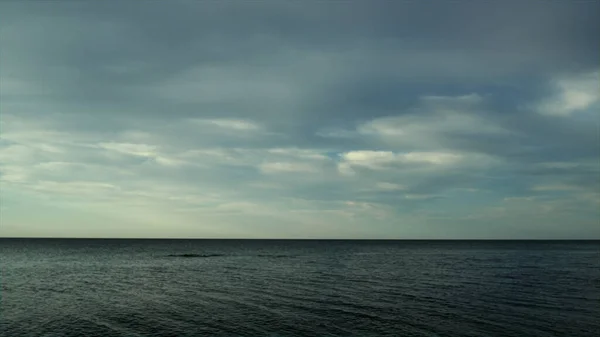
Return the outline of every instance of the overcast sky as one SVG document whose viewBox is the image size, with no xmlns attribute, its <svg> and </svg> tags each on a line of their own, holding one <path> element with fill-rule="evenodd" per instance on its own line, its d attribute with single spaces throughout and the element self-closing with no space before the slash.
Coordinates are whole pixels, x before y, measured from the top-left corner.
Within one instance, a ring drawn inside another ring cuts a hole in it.
<svg viewBox="0 0 600 337">
<path fill-rule="evenodd" d="M 0 4 L 0 236 L 302 238 L 600 238 L 600 140 L 599 135 L 600 1 L 54 1 L 5 1 Z"/>
</svg>

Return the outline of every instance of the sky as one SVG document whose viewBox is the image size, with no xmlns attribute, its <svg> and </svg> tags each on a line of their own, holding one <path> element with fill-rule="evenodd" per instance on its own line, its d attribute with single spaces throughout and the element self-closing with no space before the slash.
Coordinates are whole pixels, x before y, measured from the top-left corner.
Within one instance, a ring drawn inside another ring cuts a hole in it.
<svg viewBox="0 0 600 337">
<path fill-rule="evenodd" d="M 2 1 L 0 7 L 0 236 L 31 237 L 258 238 L 443 239 L 600 239 L 600 1 L 591 1 L 227 1 Z"/>
</svg>

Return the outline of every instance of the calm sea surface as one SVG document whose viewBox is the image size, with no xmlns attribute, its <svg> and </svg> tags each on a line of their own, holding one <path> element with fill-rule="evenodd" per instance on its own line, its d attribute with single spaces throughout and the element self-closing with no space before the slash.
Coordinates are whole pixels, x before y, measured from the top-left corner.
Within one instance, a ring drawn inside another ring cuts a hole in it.
<svg viewBox="0 0 600 337">
<path fill-rule="evenodd" d="M 0 239 L 0 336 L 361 336 L 600 336 L 600 242 L 336 241 L 222 240 L 96 240 Z"/>
</svg>

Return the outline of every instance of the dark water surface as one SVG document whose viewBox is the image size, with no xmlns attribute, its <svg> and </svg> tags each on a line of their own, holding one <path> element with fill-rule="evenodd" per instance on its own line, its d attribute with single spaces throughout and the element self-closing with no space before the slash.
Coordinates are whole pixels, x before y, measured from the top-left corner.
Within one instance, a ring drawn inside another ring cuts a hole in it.
<svg viewBox="0 0 600 337">
<path fill-rule="evenodd" d="M 600 242 L 554 242 L 310 241 L 228 240 L 98 240 L 0 239 L 0 336 L 343 336 L 598 336 L 600 331 Z"/>
</svg>

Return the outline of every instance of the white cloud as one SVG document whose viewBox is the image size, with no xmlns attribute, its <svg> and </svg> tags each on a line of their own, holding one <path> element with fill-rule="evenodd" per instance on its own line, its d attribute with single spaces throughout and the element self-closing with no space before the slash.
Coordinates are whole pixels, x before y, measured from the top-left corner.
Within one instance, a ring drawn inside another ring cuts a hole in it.
<svg viewBox="0 0 600 337">
<path fill-rule="evenodd" d="M 233 149 L 211 148 L 200 148 L 196 149 L 184 151 L 178 154 L 178 157 L 184 159 L 192 161 L 197 160 L 205 160 L 209 159 L 216 163 L 225 162 L 234 162 L 240 159 L 235 150 Z"/>
<path fill-rule="evenodd" d="M 341 162 L 337 164 L 337 169 L 340 174 L 344 176 L 352 176 L 356 174 L 355 170 L 353 169 L 351 164 L 346 162 Z"/>
<path fill-rule="evenodd" d="M 17 184 L 26 183 L 29 178 L 28 172 L 19 165 L 8 165 L 2 164 L 0 167 L 1 176 L 0 174 L 0 184 L 5 183 L 3 184 L 10 183 Z M 0 155 L 2 154 L 0 151 Z"/>
<path fill-rule="evenodd" d="M 155 159 L 155 160 L 159 165 L 175 167 L 183 165 L 188 163 L 185 162 L 181 160 L 162 156 L 157 156 L 153 158 Z"/>
<path fill-rule="evenodd" d="M 360 150 L 347 152 L 341 155 L 341 161 L 338 165 L 338 170 L 343 174 L 350 174 L 354 171 L 353 168 L 365 168 L 373 170 L 380 170 L 389 169 L 402 164 L 420 164 L 437 166 L 457 164 L 462 158 L 460 155 L 451 153 L 433 152 L 421 152 L 395 153 L 391 151 L 382 151 Z"/>
<path fill-rule="evenodd" d="M 108 142 L 102 142 L 97 145 L 99 148 L 118 153 L 128 155 L 148 158 L 154 160 L 157 164 L 165 166 L 179 166 L 185 164 L 186 162 L 180 159 L 172 157 L 161 152 L 158 146 L 140 143 L 130 143 Z"/>
<path fill-rule="evenodd" d="M 3 211 L 2 226 L 28 227 L 31 213 L 39 213 L 38 229 L 57 227 L 64 233 L 110 233 L 95 216 L 106 213 L 114 234 L 203 236 L 213 232 L 217 235 L 346 235 L 359 227 L 368 236 L 445 235 L 456 228 L 455 234 L 495 233 L 484 216 L 481 226 L 450 224 L 455 207 L 479 207 L 494 198 L 501 201 L 508 191 L 523 192 L 522 186 L 534 186 L 527 192 L 541 199 L 563 198 L 587 205 L 555 222 L 574 224 L 579 213 L 593 220 L 597 170 L 595 123 L 588 113 L 598 105 L 597 73 L 555 80 L 555 95 L 534 108 L 556 115 L 583 114 L 563 124 L 559 119 L 511 111 L 517 103 L 540 90 L 534 78 L 568 72 L 574 63 L 583 70 L 592 65 L 586 23 L 558 35 L 543 29 L 526 30 L 529 22 L 490 24 L 460 41 L 451 37 L 432 47 L 426 44 L 441 39 L 417 27 L 415 36 L 395 36 L 384 31 L 363 28 L 379 21 L 387 28 L 399 21 L 407 31 L 425 22 L 409 13 L 406 20 L 361 5 L 348 11 L 359 14 L 356 20 L 336 21 L 331 32 L 324 28 L 331 8 L 272 7 L 231 14 L 228 9 L 167 6 L 174 25 L 186 27 L 176 39 L 152 32 L 155 10 L 129 17 L 126 9 L 120 22 L 112 22 L 90 8 L 45 11 L 33 8 L 8 7 L 10 21 L 2 22 L 2 66 L 7 70 L 0 79 L 0 178 L 3 207 L 20 203 L 23 210 L 7 220 Z M 229 22 L 245 23 L 267 15 L 282 18 L 296 10 L 312 28 L 301 31 L 275 29 L 270 23 L 244 31 Z M 542 209 L 561 210 L 557 202 L 532 210 L 516 202 L 501 202 L 503 224 Z M 184 13 L 208 14 L 196 21 L 225 23 L 223 34 L 203 33 Z M 439 217 L 445 223 L 436 228 L 410 215 L 418 212 Z M 546 29 L 564 12 L 562 8 L 541 14 Z M 517 49 L 498 48 L 497 37 L 517 37 Z M 535 226 L 529 217 L 522 229 L 498 224 L 496 234 L 508 229 L 520 234 Z M 45 203 L 61 206 L 52 225 L 47 224 Z M 471 187 L 485 191 L 473 206 L 468 203 L 480 195 L 466 193 Z M 469 88 L 464 95 L 445 96 L 459 88 Z M 544 233 L 547 218 L 539 219 L 538 233 Z M 500 9 L 512 15 L 527 12 Z M 94 57 L 71 51 L 88 50 Z M 240 14 L 239 20 L 220 20 Z M 453 200 L 438 199 L 447 192 Z M 511 208 L 521 209 L 523 213 L 511 214 Z M 414 101 L 414 107 L 401 108 Z"/>
<path fill-rule="evenodd" d="M 455 108 L 463 109 L 466 107 L 476 106 L 480 104 L 484 101 L 484 97 L 480 95 L 475 93 L 465 95 L 457 96 L 439 96 L 431 95 L 427 96 L 423 96 L 419 99 L 427 105 L 433 105 L 438 106 L 444 109 L 448 109 Z"/>
<path fill-rule="evenodd" d="M 391 151 L 381 151 L 362 150 L 358 151 L 353 151 L 347 152 L 342 154 L 342 161 L 351 166 L 357 166 L 366 167 L 372 169 L 382 169 L 388 165 L 399 161 L 399 156 Z"/>
<path fill-rule="evenodd" d="M 254 149 L 238 148 L 201 148 L 186 151 L 177 155 L 176 158 L 180 159 L 192 164 L 204 166 L 209 162 L 213 165 L 218 164 L 241 166 L 245 166 L 249 168 L 257 168 L 264 173 L 270 174 L 275 173 L 295 172 L 302 173 L 312 173 L 321 171 L 331 164 L 332 160 L 319 151 L 312 149 L 288 148 L 258 148 Z"/>
<path fill-rule="evenodd" d="M 584 111 L 597 103 L 600 99 L 600 71 L 596 71 L 590 73 L 568 78 L 557 79 L 552 83 L 555 89 L 555 95 L 542 101 L 537 108 L 538 112 L 545 115 L 558 116 L 569 116 L 577 112 Z"/>
<path fill-rule="evenodd" d="M 378 190 L 389 191 L 394 191 L 405 190 L 406 188 L 406 186 L 398 184 L 386 182 L 379 182 L 375 185 Z"/>
<path fill-rule="evenodd" d="M 437 148 L 444 147 L 444 137 L 448 134 L 455 133 L 457 134 L 474 132 L 492 134 L 504 134 L 508 132 L 498 125 L 487 120 L 473 112 L 469 113 L 457 111 L 438 111 L 430 112 L 419 114 L 398 116 L 379 118 L 360 125 L 357 130 L 359 134 L 378 137 L 382 139 L 399 145 L 410 146 L 416 148 Z"/>
<path fill-rule="evenodd" d="M 455 154 L 450 153 L 432 152 L 412 152 L 404 155 L 403 160 L 407 162 L 426 163 L 435 165 L 439 165 L 452 164 L 457 162 L 462 159 L 462 156 Z"/>
<path fill-rule="evenodd" d="M 318 172 L 318 169 L 310 164 L 298 162 L 268 162 L 260 165 L 260 170 L 264 173 L 270 174 L 281 173 L 313 173 Z"/>
<path fill-rule="evenodd" d="M 468 95 L 464 96 L 427 96 L 421 97 L 420 104 L 413 109 L 408 111 L 401 115 L 377 118 L 359 125 L 357 130 L 360 135 L 374 136 L 390 143 L 405 147 L 438 149 L 445 147 L 445 136 L 452 133 L 460 134 L 465 133 L 508 134 L 507 130 L 491 120 L 487 119 L 484 113 L 483 98 L 477 95 Z"/>
<path fill-rule="evenodd" d="M 395 116 L 377 118 L 359 124 L 354 131 L 346 131 L 347 135 L 352 134 L 355 140 L 364 140 L 369 146 L 383 150 L 366 150 L 348 151 L 342 155 L 338 164 L 339 173 L 347 176 L 354 175 L 359 168 L 379 171 L 392 169 L 406 171 L 418 168 L 422 170 L 413 174 L 433 174 L 434 170 L 441 168 L 481 169 L 502 163 L 501 158 L 487 154 L 456 147 L 456 139 L 473 135 L 490 136 L 511 136 L 511 132 L 502 126 L 493 114 L 486 112 L 485 97 L 475 94 L 460 96 L 422 96 L 415 107 Z M 328 136 L 325 132 L 320 136 Z"/>
<path fill-rule="evenodd" d="M 329 160 L 329 157 L 325 156 L 321 151 L 313 149 L 286 148 L 271 148 L 266 151 L 270 154 L 299 158 L 313 160 Z"/>
<path fill-rule="evenodd" d="M 348 200 L 343 202 L 344 207 L 340 209 L 345 216 L 351 219 L 356 219 L 361 217 L 372 218 L 380 220 L 389 219 L 394 213 L 392 209 L 388 206 L 383 205 L 376 203 L 357 201 L 352 200 Z"/>
<path fill-rule="evenodd" d="M 119 187 L 113 184 L 107 183 L 88 181 L 70 181 L 66 182 L 46 181 L 41 181 L 34 184 L 33 186 L 33 190 L 46 193 L 55 193 L 61 195 L 70 195 L 80 197 L 89 197 L 96 198 L 106 193 L 111 193 L 119 190 Z"/>
<path fill-rule="evenodd" d="M 50 129 L 46 125 L 15 116 L 13 120 L 2 119 L 4 129 L 11 138 L 0 144 L 0 179 L 3 191 L 18 190 L 27 195 L 29 199 L 70 210 L 80 209 L 84 212 L 99 212 L 128 223 L 166 224 L 180 218 L 181 226 L 187 226 L 207 216 L 218 216 L 232 227 L 232 214 L 247 214 L 264 217 L 276 217 L 280 222 L 299 221 L 306 225 L 342 216 L 330 213 L 324 218 L 318 203 L 302 206 L 309 213 L 296 215 L 294 219 L 289 219 L 289 211 L 297 209 L 297 205 L 282 205 L 266 196 L 250 201 L 246 200 L 257 191 L 251 188 L 264 187 L 279 195 L 291 186 L 310 183 L 293 175 L 292 180 L 283 173 L 309 173 L 320 172 L 329 165 L 333 168 L 333 161 L 317 149 L 290 147 L 257 148 L 215 147 L 182 150 L 172 144 L 173 137 L 181 138 L 181 134 L 155 134 L 148 123 L 138 123 L 139 129 L 109 134 L 83 135 L 64 128 L 59 123 Z M 228 185 L 228 175 L 219 173 L 221 165 L 235 165 L 250 172 L 258 168 L 271 178 L 257 181 L 243 180 L 234 188 Z M 247 128 L 245 124 L 229 123 L 220 126 L 234 128 Z M 328 179 L 326 174 L 312 175 L 311 180 Z M 151 159 L 142 162 L 128 160 L 127 156 Z M 60 137 L 45 137 L 49 133 L 60 134 Z M 147 165 L 153 161 L 161 165 Z"/>
<path fill-rule="evenodd" d="M 155 157 L 157 149 L 156 146 L 145 144 L 122 143 L 110 142 L 105 142 L 97 145 L 101 148 L 125 154 L 137 156 L 148 157 Z"/>
<path fill-rule="evenodd" d="M 209 126 L 215 126 L 219 128 L 228 129 L 236 131 L 255 131 L 261 129 L 260 125 L 252 121 L 240 119 L 224 119 L 192 119 L 191 122 L 202 125 Z"/>
</svg>

